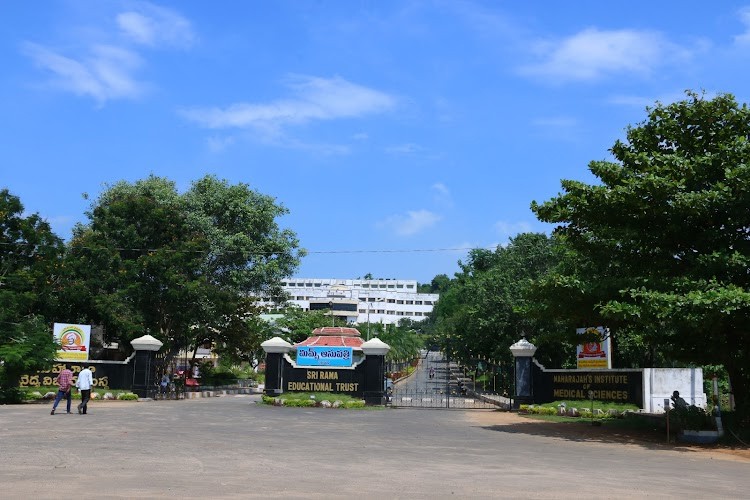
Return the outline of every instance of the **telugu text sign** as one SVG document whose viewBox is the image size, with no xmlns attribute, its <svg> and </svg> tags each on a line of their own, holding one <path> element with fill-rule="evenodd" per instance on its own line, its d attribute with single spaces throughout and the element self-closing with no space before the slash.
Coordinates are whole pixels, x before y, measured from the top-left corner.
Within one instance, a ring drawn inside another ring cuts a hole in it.
<svg viewBox="0 0 750 500">
<path fill-rule="evenodd" d="M 297 355 L 296 362 L 298 366 L 319 366 L 326 367 L 331 366 L 348 367 L 352 365 L 353 351 L 352 347 L 313 347 L 301 346 L 297 348 Z"/>
</svg>

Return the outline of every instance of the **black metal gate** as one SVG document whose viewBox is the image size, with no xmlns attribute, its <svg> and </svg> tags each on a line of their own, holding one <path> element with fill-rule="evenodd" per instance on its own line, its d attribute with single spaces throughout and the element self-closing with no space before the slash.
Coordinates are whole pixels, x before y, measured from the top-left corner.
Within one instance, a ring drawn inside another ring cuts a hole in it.
<svg viewBox="0 0 750 500">
<path fill-rule="evenodd" d="M 509 409 L 510 401 L 507 394 L 512 394 L 510 385 L 512 378 L 506 366 L 482 360 L 474 360 L 464 365 L 459 364 L 448 359 L 440 352 L 429 351 L 423 352 L 418 364 L 410 375 L 394 383 L 388 392 L 388 404 L 394 407 L 458 409 Z"/>
</svg>

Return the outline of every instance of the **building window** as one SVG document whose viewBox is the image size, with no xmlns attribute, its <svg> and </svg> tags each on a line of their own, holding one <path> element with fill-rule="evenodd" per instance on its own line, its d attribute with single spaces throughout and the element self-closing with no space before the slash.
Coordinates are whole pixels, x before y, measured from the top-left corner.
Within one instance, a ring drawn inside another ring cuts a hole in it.
<svg viewBox="0 0 750 500">
<path fill-rule="evenodd" d="M 387 303 L 395 303 L 395 299 L 387 299 Z"/>
<path fill-rule="evenodd" d="M 414 303 L 414 301 L 412 300 L 407 300 L 406 303 L 408 305 L 413 305 Z"/>
<path fill-rule="evenodd" d="M 398 289 L 402 289 L 403 287 L 403 285 L 402 284 L 398 284 L 397 287 Z"/>
<path fill-rule="evenodd" d="M 415 301 L 415 303 L 414 301 L 415 305 L 422 305 L 422 301 Z"/>
<path fill-rule="evenodd" d="M 404 301 L 402 300 L 397 300 L 397 302 L 395 303 L 400 304 L 404 304 Z"/>
<path fill-rule="evenodd" d="M 314 286 L 316 287 L 320 287 L 321 285 L 321 283 L 315 283 Z"/>
<path fill-rule="evenodd" d="M 371 286 L 368 284 L 362 284 L 361 287 L 364 288 L 368 288 Z"/>
<path fill-rule="evenodd" d="M 414 287 L 414 285 L 410 284 L 405 286 L 408 287 L 406 288 L 413 289 Z"/>
</svg>

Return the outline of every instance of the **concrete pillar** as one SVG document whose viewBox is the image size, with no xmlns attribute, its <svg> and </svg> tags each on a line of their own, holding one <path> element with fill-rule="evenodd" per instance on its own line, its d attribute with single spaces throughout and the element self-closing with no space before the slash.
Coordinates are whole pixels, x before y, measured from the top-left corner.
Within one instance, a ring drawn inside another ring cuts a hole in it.
<svg viewBox="0 0 750 500">
<path fill-rule="evenodd" d="M 293 348 L 291 344 L 279 337 L 275 337 L 262 343 L 261 346 L 266 353 L 266 360 L 265 383 L 264 393 L 269 396 L 276 396 L 283 393 L 283 356 Z"/>
<path fill-rule="evenodd" d="M 515 359 L 515 393 L 512 408 L 517 410 L 521 404 L 529 404 L 533 402 L 533 384 L 532 359 L 537 349 L 534 345 L 527 341 L 525 337 L 509 347 Z"/>
<path fill-rule="evenodd" d="M 156 388 L 154 387 L 155 379 L 155 368 L 154 357 L 156 352 L 159 351 L 163 344 L 162 342 L 150 335 L 145 335 L 131 341 L 131 344 L 135 350 L 136 354 L 133 367 L 132 392 L 143 398 L 148 397 L 155 392 Z"/>
<path fill-rule="evenodd" d="M 363 396 L 366 405 L 383 405 L 385 402 L 385 356 L 391 348 L 377 337 L 362 344 L 361 348 L 365 356 L 364 365 L 365 372 Z"/>
</svg>

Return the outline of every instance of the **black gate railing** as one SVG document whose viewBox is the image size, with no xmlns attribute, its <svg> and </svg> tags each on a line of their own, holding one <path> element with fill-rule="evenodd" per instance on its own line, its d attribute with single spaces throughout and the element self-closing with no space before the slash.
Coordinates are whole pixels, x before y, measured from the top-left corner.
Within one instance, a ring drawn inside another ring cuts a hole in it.
<svg viewBox="0 0 750 500">
<path fill-rule="evenodd" d="M 510 404 L 509 396 L 512 392 L 512 365 L 492 362 L 485 360 L 474 360 L 461 365 L 446 358 L 443 353 L 427 351 L 423 353 L 414 371 L 408 376 L 394 383 L 388 397 L 388 404 L 395 407 L 463 409 L 501 409 L 508 408 Z"/>
</svg>

